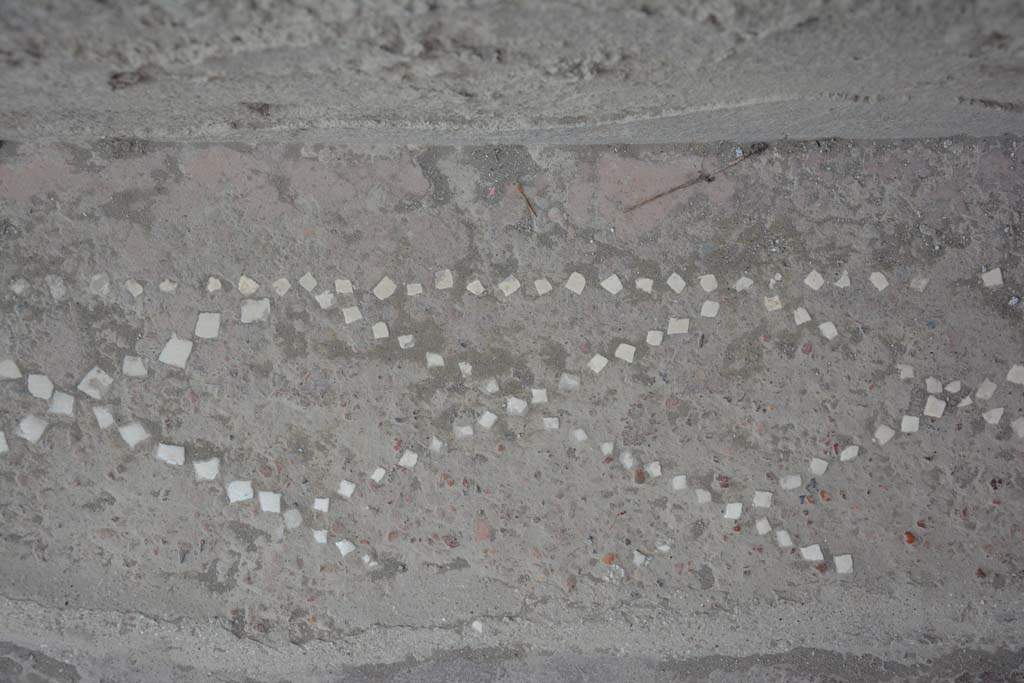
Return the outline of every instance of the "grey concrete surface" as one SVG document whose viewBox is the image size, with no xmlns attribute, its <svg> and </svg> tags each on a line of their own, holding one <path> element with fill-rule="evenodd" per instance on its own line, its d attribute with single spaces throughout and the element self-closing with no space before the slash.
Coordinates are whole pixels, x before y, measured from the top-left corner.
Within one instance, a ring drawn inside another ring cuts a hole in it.
<svg viewBox="0 0 1024 683">
<path fill-rule="evenodd" d="M 80 141 L 122 136 L 169 141 L 446 144 L 635 143 L 742 141 L 836 137 L 870 139 L 972 135 L 1024 134 L 1024 5 L 1016 0 L 801 0 L 782 3 L 741 0 L 577 0 L 572 2 L 456 0 L 323 1 L 7 0 L 0 17 L 0 139 Z"/>
<path fill-rule="evenodd" d="M 1021 586 L 1024 449 L 1024 238 L 1021 139 L 951 139 L 908 142 L 782 142 L 716 173 L 752 149 L 727 143 L 700 146 L 482 146 L 182 145 L 120 139 L 87 144 L 7 143 L 0 147 L 0 363 L 0 428 L 0 679 L 21 681 L 920 680 L 1017 680 L 1024 675 Z M 262 511 L 258 499 L 228 502 L 232 480 L 280 496 L 279 511 Z M 163 362 L 174 337 L 193 343 L 183 367 Z M 630 211 L 637 202 L 699 175 L 712 177 Z M 245 301 L 268 299 L 267 318 L 243 323 Z M 160 443 L 185 448 L 181 465 L 158 459 Z M 137 422 L 149 436 L 132 447 L 119 429 Z M 202 312 L 221 314 L 216 335 L 195 326 Z M 109 374 L 112 384 L 80 384 L 94 366 Z M 196 464 L 220 461 L 213 480 L 200 480 Z M 127 356 L 140 357 L 146 376 L 125 374 Z M 74 399 L 68 415 L 42 381 Z M 586 283 L 578 295 L 566 287 L 575 271 Z M 754 507 L 756 492 L 772 494 L 769 507 Z M 109 408 L 113 425 L 97 420 L 96 407 Z M 38 437 L 26 415 L 47 421 Z"/>
</svg>

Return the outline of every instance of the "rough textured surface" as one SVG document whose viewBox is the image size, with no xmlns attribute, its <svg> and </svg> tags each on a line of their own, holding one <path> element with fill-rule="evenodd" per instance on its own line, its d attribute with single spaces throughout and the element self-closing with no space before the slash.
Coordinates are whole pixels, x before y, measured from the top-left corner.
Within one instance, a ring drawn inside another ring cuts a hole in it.
<svg viewBox="0 0 1024 683">
<path fill-rule="evenodd" d="M 5 3 L 0 23 L 0 139 L 92 140 L 107 136 L 166 140 L 445 143 L 691 142 L 833 137 L 884 138 L 1024 133 L 1024 5 L 1017 0 L 873 0 L 800 0 L 782 3 L 741 0 L 579 0 L 574 2 L 439 0 L 279 0 L 173 1 L 165 0 L 28 0 Z"/>
<path fill-rule="evenodd" d="M 10 449 L 0 459 L 0 675 L 16 680 L 565 680 L 982 680 L 1024 674 L 1021 589 L 1024 441 L 1010 425 L 1024 415 L 1023 387 L 1006 379 L 1013 364 L 1023 364 L 1024 182 L 1019 139 L 905 143 L 782 143 L 698 184 L 629 212 L 636 201 L 736 159 L 737 147 L 479 147 L 187 146 L 121 141 L 83 146 L 9 143 L 0 148 L 0 353 L 76 397 L 73 417 L 52 416 L 21 379 L 0 380 L 0 425 Z M 282 495 L 281 506 L 301 513 L 298 529 L 251 500 L 229 505 L 224 485 L 235 478 Z M 139 420 L 151 436 L 133 450 L 92 416 L 95 405 L 110 405 L 117 425 Z M 506 414 L 506 399 L 543 386 L 550 401 L 519 417 Z M 195 343 L 183 370 L 156 360 L 172 334 Z M 942 418 L 923 417 L 927 376 L 940 379 L 948 405 Z M 101 402 L 75 388 L 94 365 L 115 379 Z M 31 413 L 50 420 L 38 444 L 16 436 L 18 420 Z M 242 300 L 269 297 L 269 320 L 240 324 Z M 648 347 L 647 330 L 666 330 L 670 317 L 689 318 L 689 331 Z M 157 441 L 185 446 L 186 464 L 174 467 L 154 458 Z M 216 339 L 194 336 L 199 312 L 222 313 Z M 313 297 L 349 278 L 355 289 L 324 310 Z M 762 515 L 797 546 L 785 549 L 753 527 Z M 193 462 L 220 457 L 215 481 L 195 481 Z M 987 378 L 997 384 L 994 396 L 957 409 Z M 146 378 L 121 374 L 126 354 L 144 359 Z M 399 288 L 383 301 L 370 292 L 387 275 Z M 588 282 L 578 297 L 562 286 L 575 270 Z M 797 548 L 819 543 L 825 560 L 805 562 Z M 899 434 L 902 415 L 920 416 L 920 432 Z M 435 271 L 451 268 L 454 287 L 435 290 Z M 898 432 L 885 446 L 871 439 L 879 423 Z M 625 288 L 614 296 L 598 284 L 614 272 Z M 774 493 L 770 509 L 750 506 L 756 490 Z M 522 287 L 506 298 L 497 285 L 512 273 Z M 855 571 L 838 575 L 834 557 L 850 553 Z M 999 267 L 1003 285 L 986 288 L 980 274 Z M 236 289 L 243 273 L 260 285 L 248 298 Z M 346 325 L 340 308 L 357 304 L 363 319 Z M 621 342 L 637 347 L 632 364 L 615 357 Z M 598 375 L 586 367 L 596 352 L 611 360 Z M 744 503 L 739 521 L 722 519 L 729 502 Z M 688 283 L 678 294 L 664 283 L 674 271 Z M 387 321 L 389 338 L 373 340 L 371 323 Z M 578 390 L 558 387 L 564 372 L 580 376 Z M 813 269 L 825 278 L 818 292 L 802 282 Z M 349 500 L 335 493 L 342 478 L 357 484 Z M 420 455 L 411 470 L 397 465 L 407 448 Z M 343 559 L 333 544 L 342 538 L 358 548 Z M 997 425 L 980 416 L 994 406 L 1006 409 Z M 780 478 L 800 474 L 800 489 L 783 490 Z M 714 319 L 699 315 L 706 300 L 721 304 Z M 498 417 L 489 431 L 476 422 L 486 409 Z M 329 513 L 312 510 L 314 497 L 331 497 Z M 792 313 L 800 305 L 813 319 L 798 328 Z M 710 272 L 719 286 L 706 293 L 697 278 Z M 814 456 L 828 461 L 824 475 L 809 473 Z M 826 320 L 839 330 L 830 342 L 817 329 Z M 455 425 L 474 425 L 473 437 L 455 439 Z M 549 279 L 554 291 L 539 297 L 533 281 Z M 859 457 L 842 463 L 837 454 L 853 443 Z M 428 369 L 426 353 L 440 353 L 446 365 Z M 319 282 L 309 293 L 298 282 L 308 271 Z M 283 276 L 292 288 L 280 297 L 271 284 Z M 558 416 L 557 431 L 542 429 L 541 416 Z M 654 280 L 650 295 L 634 287 L 641 276 Z M 869 282 L 877 271 L 890 283 L 882 292 Z M 312 529 L 327 530 L 329 544 L 314 544 Z M 897 364 L 914 366 L 914 379 L 900 379 Z M 397 337 L 414 334 L 415 348 L 401 349 Z M 765 297 L 776 295 L 783 309 L 766 311 Z M 476 278 L 485 288 L 479 297 L 465 289 Z"/>
</svg>

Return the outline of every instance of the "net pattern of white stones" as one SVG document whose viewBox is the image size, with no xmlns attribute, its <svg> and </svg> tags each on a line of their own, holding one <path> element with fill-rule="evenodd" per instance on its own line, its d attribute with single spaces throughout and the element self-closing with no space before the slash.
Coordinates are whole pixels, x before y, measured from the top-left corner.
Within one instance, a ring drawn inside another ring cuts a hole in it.
<svg viewBox="0 0 1024 683">
<path fill-rule="evenodd" d="M 983 420 L 992 426 L 1001 423 L 1005 407 L 991 404 L 999 384 L 986 376 L 972 392 L 963 393 L 961 380 L 925 379 L 927 398 L 922 415 L 904 415 L 898 427 L 879 423 L 867 438 L 881 448 L 898 435 L 917 433 L 922 417 L 938 421 L 946 412 L 948 400 L 956 397 L 958 410 L 981 402 Z M 18 419 L 12 435 L 32 445 L 40 441 L 53 419 L 75 418 L 75 395 L 55 387 L 45 373 L 23 373 L 15 359 L 0 357 L 0 381 L 22 381 L 32 396 L 47 402 L 46 417 L 31 413 Z M 556 388 L 561 395 L 577 390 L 587 373 L 599 374 L 612 362 L 635 363 L 640 348 L 661 346 L 669 336 L 691 334 L 691 320 L 687 317 L 670 317 L 660 326 L 647 332 L 645 338 L 594 354 L 582 368 L 562 372 Z M 103 400 L 115 381 L 110 371 L 95 366 L 85 374 L 76 389 L 94 402 L 91 410 L 100 429 L 115 428 L 130 450 L 154 439 L 142 423 L 129 417 L 118 421 Z M 297 281 L 322 310 L 339 308 L 345 325 L 368 325 L 373 341 L 389 340 L 393 333 L 385 321 L 367 322 L 355 300 L 356 290 L 348 279 L 336 279 L 325 288 L 308 272 Z M 156 361 L 184 371 L 194 345 L 219 337 L 222 312 L 198 312 L 192 338 L 171 334 Z M 550 431 L 566 431 L 578 446 L 592 439 L 581 427 L 564 429 L 558 416 L 544 416 L 549 401 L 548 388 L 535 387 L 528 396 L 507 396 L 504 410 L 510 418 L 524 418 L 538 412 L 541 428 Z M 271 297 L 259 295 L 263 285 L 243 274 L 236 285 L 242 297 L 238 319 L 241 324 L 258 324 L 270 320 Z M 225 492 L 229 505 L 255 501 L 264 513 L 282 514 L 281 493 L 253 489 L 252 480 L 226 479 Z M 785 529 L 773 529 L 763 511 L 772 506 L 773 492 L 757 490 L 749 502 L 755 513 L 754 527 L 759 535 L 774 534 L 778 546 L 791 549 L 794 540 Z M 696 277 L 696 285 L 705 297 L 695 321 L 720 315 L 719 282 L 713 273 Z M 473 421 L 459 420 L 451 427 L 454 439 L 470 438 L 476 430 L 491 430 L 500 416 L 485 409 Z M 376 467 L 367 477 L 379 485 L 393 468 L 414 469 L 421 455 L 415 449 L 404 449 L 393 462 Z M 155 439 L 154 456 L 169 465 L 183 466 L 188 458 L 184 447 Z M 219 457 L 191 460 L 196 481 L 222 481 Z M 768 282 L 763 304 L 766 315 L 786 310 L 780 292 L 781 275 L 775 274 Z M 854 282 L 846 271 L 830 284 L 814 269 L 802 281 L 814 292 L 828 286 L 845 290 Z M 356 545 L 347 538 L 329 539 L 327 529 L 312 529 L 313 540 L 319 544 L 334 543 L 343 558 L 356 551 Z M 130 354 L 123 359 L 121 374 L 138 379 L 148 375 L 147 360 Z M 114 286 L 106 274 L 92 276 L 87 286 L 91 296 L 108 297 Z M 496 284 L 496 296 L 508 299 L 524 287 L 518 278 L 512 274 Z M 369 291 L 380 301 L 396 295 L 400 286 L 386 276 Z M 577 297 L 590 285 L 582 274 L 574 271 L 561 285 Z M 626 287 L 618 276 L 612 273 L 597 283 L 605 295 L 616 296 Z M 748 501 L 726 501 L 721 514 L 725 520 L 741 520 Z M 434 290 L 453 290 L 457 280 L 449 268 L 434 273 Z M 66 299 L 68 291 L 60 276 L 46 276 L 45 284 L 54 300 Z M 335 493 L 346 501 L 357 493 L 359 476 L 340 481 Z M 846 463 L 858 457 L 862 445 L 854 440 L 839 449 L 838 463 Z M 1003 286 L 1001 271 L 997 268 L 981 273 L 980 284 L 988 289 Z M 302 527 L 302 512 L 291 505 L 282 513 L 286 529 Z M 837 574 L 849 574 L 854 570 L 851 554 L 832 554 Z M 819 563 L 825 558 L 819 543 L 798 548 L 803 559 Z M 824 319 L 816 324 L 820 335 L 830 342 L 841 334 L 834 323 Z M 785 491 L 804 486 L 801 473 L 782 475 L 778 486 Z M 530 285 L 538 298 L 551 294 L 555 287 L 547 278 L 537 278 Z M 890 286 L 887 276 L 875 271 L 865 279 L 880 294 Z M 663 284 L 678 295 L 688 286 L 684 277 L 673 272 Z M 276 297 L 284 297 L 293 289 L 289 280 L 281 277 L 268 285 Z M 444 367 L 448 361 L 440 353 L 425 350 L 424 361 L 428 369 Z M 809 311 L 802 306 L 790 309 L 795 327 L 814 321 Z M 1004 381 L 1024 386 L 1024 365 L 1011 365 Z M 629 471 L 640 466 L 630 450 L 618 450 L 618 462 Z M 672 473 L 667 485 L 676 492 L 688 489 L 686 473 Z M 313 512 L 327 513 L 331 504 L 330 491 L 310 502 Z M 823 475 L 831 463 L 815 456 L 807 466 L 811 476 Z M 437 434 L 421 441 L 429 452 L 441 453 L 447 446 Z M 663 475 L 660 461 L 642 463 L 646 478 L 657 479 Z M 651 294 L 657 286 L 652 278 L 638 277 L 633 284 L 638 291 Z M 729 286 L 736 292 L 753 291 L 755 282 L 744 275 Z M 396 334 L 397 345 L 405 351 L 417 348 L 413 334 Z M 495 377 L 481 380 L 480 389 L 489 396 L 501 393 Z M 593 440 L 604 457 L 612 457 L 616 449 L 614 440 Z M 465 283 L 465 290 L 482 297 L 488 289 L 478 278 Z M 131 278 L 121 285 L 133 298 L 142 295 L 144 287 Z M 899 363 L 894 370 L 903 381 L 915 379 L 914 367 Z M 19 277 L 10 286 L 15 295 L 23 295 L 33 285 Z M 408 298 L 424 294 L 424 285 L 408 282 L 403 288 Z M 698 505 L 711 502 L 711 492 L 697 487 L 692 493 Z M 1010 424 L 1015 437 L 1024 439 L 1024 416 Z M 205 287 L 210 294 L 224 289 L 221 279 L 210 277 Z M 462 361 L 457 363 L 464 380 L 472 380 L 471 363 Z M 170 295 L 178 286 L 172 279 L 158 284 L 159 291 Z M 914 278 L 909 287 L 923 293 L 929 282 L 924 278 Z M 0 430 L 0 456 L 11 448 L 5 432 Z M 636 550 L 632 561 L 640 567 L 651 558 Z M 362 562 L 372 569 L 377 565 L 371 553 L 362 553 Z M 666 543 L 658 543 L 658 552 L 671 550 Z"/>
</svg>

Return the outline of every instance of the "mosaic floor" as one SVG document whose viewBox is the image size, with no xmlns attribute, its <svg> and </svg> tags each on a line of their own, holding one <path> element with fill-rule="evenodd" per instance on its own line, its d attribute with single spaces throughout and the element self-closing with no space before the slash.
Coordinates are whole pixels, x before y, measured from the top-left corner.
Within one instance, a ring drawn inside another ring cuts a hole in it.
<svg viewBox="0 0 1024 683">
<path fill-rule="evenodd" d="M 6 145 L 0 153 L 0 520 L 0 590 L 8 608 L 116 616 L 146 631 L 201 629 L 252 644 L 253 663 L 284 648 L 333 651 L 321 666 L 428 660 L 446 650 L 681 657 L 783 653 L 799 646 L 905 663 L 965 648 L 1019 650 L 1024 522 L 1024 304 L 1024 176 L 1017 143 L 949 140 L 908 144 L 793 143 L 743 159 L 749 148 L 333 148 L 328 146 L 180 147 L 114 141 L 92 147 Z M 192 644 L 160 664 L 169 672 L 189 661 L 213 672 L 217 656 Z M 13 615 L 0 639 L 24 647 L 8 630 L 38 618 L 27 611 Z M 631 207 L 702 172 L 701 183 Z M 73 637 L 46 654 L 68 663 Z"/>
</svg>

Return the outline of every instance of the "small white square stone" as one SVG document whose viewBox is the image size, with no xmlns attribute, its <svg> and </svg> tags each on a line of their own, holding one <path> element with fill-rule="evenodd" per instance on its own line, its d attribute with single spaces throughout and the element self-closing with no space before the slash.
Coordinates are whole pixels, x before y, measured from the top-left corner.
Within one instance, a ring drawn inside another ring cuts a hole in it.
<svg viewBox="0 0 1024 683">
<path fill-rule="evenodd" d="M 498 289 L 504 294 L 505 298 L 510 296 L 520 289 L 521 285 L 520 281 L 513 275 L 510 275 L 498 283 Z"/>
<path fill-rule="evenodd" d="M 839 460 L 842 462 L 850 461 L 856 458 L 859 454 L 859 446 L 855 445 L 851 445 L 844 448 L 839 455 Z"/>
<path fill-rule="evenodd" d="M 944 413 L 947 404 L 945 401 L 938 399 L 933 396 L 929 396 L 928 395 L 923 413 L 926 416 L 934 418 L 941 418 Z"/>
<path fill-rule="evenodd" d="M 719 301 L 705 301 L 702 305 L 700 316 L 707 318 L 715 318 L 718 314 L 720 307 Z"/>
<path fill-rule="evenodd" d="M 472 425 L 454 425 L 454 433 L 456 438 L 465 438 L 473 436 L 474 431 Z"/>
<path fill-rule="evenodd" d="M 920 292 L 924 292 L 927 287 L 929 283 L 929 278 L 923 277 L 913 277 L 910 283 L 910 287 L 913 291 Z"/>
<path fill-rule="evenodd" d="M 279 493 L 267 491 L 258 491 L 258 500 L 261 511 L 267 513 L 280 513 L 281 494 Z"/>
<path fill-rule="evenodd" d="M 804 279 L 805 285 L 815 291 L 819 291 L 825 283 L 824 277 L 816 270 L 812 270 Z"/>
<path fill-rule="evenodd" d="M 534 286 L 536 291 L 539 296 L 545 295 L 552 291 L 553 288 L 549 281 L 545 278 L 539 278 L 534 281 Z"/>
<path fill-rule="evenodd" d="M 903 415 L 901 422 L 901 431 L 904 433 L 916 433 L 919 429 L 920 420 L 918 416 Z"/>
<path fill-rule="evenodd" d="M 685 281 L 678 273 L 674 272 L 667 278 L 666 284 L 677 294 L 681 293 L 686 286 Z"/>
<path fill-rule="evenodd" d="M 262 299 L 247 299 L 242 301 L 240 313 L 240 321 L 244 324 L 249 324 L 266 321 L 269 317 L 270 313 L 270 301 L 267 297 Z"/>
<path fill-rule="evenodd" d="M 799 326 L 811 320 L 810 316 L 806 309 L 802 307 L 797 307 L 793 312 L 794 321 L 797 326 Z"/>
<path fill-rule="evenodd" d="M 644 470 L 648 477 L 653 479 L 661 476 L 662 472 L 661 466 L 659 461 L 653 461 L 644 465 Z"/>
<path fill-rule="evenodd" d="M 584 429 L 579 428 L 573 431 L 573 436 L 576 441 L 581 443 L 586 441 L 588 438 L 588 436 Z"/>
<path fill-rule="evenodd" d="M 591 359 L 587 361 L 587 366 L 595 375 L 603 370 L 608 364 L 608 359 L 599 353 L 595 353 Z"/>
<path fill-rule="evenodd" d="M 702 488 L 694 489 L 695 499 L 698 504 L 705 504 L 710 502 L 712 498 L 710 492 Z"/>
<path fill-rule="evenodd" d="M 90 293 L 100 297 L 105 297 L 109 295 L 110 291 L 110 283 L 109 276 L 104 273 L 94 275 L 90 278 L 89 287 Z"/>
<path fill-rule="evenodd" d="M 632 345 L 624 343 L 620 343 L 615 352 L 615 357 L 628 363 L 632 363 L 635 357 L 636 347 Z"/>
<path fill-rule="evenodd" d="M 837 555 L 833 558 L 837 574 L 849 574 L 853 572 L 853 564 L 852 555 L 848 554 Z"/>
<path fill-rule="evenodd" d="M 207 339 L 215 339 L 219 334 L 219 330 L 221 319 L 221 314 L 217 312 L 202 312 L 198 314 L 194 332 L 196 337 Z"/>
<path fill-rule="evenodd" d="M 942 392 L 943 388 L 941 381 L 934 377 L 928 377 L 925 382 L 926 384 L 926 389 L 927 393 L 932 394 L 937 394 Z"/>
<path fill-rule="evenodd" d="M 226 487 L 229 503 L 235 503 L 250 500 L 255 496 L 252 488 L 251 481 L 243 480 L 236 480 L 228 483 Z"/>
<path fill-rule="evenodd" d="M 884 445 L 890 441 L 895 434 L 895 431 L 887 425 L 882 424 L 876 427 L 874 434 L 874 440 L 880 445 Z"/>
<path fill-rule="evenodd" d="M 800 552 L 803 559 L 807 561 L 818 562 L 822 561 L 824 558 L 820 547 L 817 543 L 809 546 L 801 547 Z"/>
<path fill-rule="evenodd" d="M 309 271 L 302 276 L 298 280 L 300 286 L 308 292 L 312 292 L 317 286 L 317 280 Z"/>
<path fill-rule="evenodd" d="M 759 535 L 765 535 L 771 532 L 772 528 L 767 518 L 758 518 L 755 522 L 755 529 Z"/>
<path fill-rule="evenodd" d="M 672 489 L 677 491 L 687 489 L 687 479 L 686 475 L 675 475 L 671 480 L 671 485 Z"/>
<path fill-rule="evenodd" d="M 161 292 L 166 293 L 173 293 L 178 289 L 178 284 L 176 281 L 165 279 L 159 283 L 158 287 Z"/>
<path fill-rule="evenodd" d="M 997 388 L 996 384 L 987 378 L 982 381 L 975 393 L 975 397 L 980 400 L 988 400 L 992 398 Z"/>
<path fill-rule="evenodd" d="M 377 484 L 381 483 L 386 475 L 386 470 L 381 467 L 376 467 L 370 475 L 370 479 Z"/>
<path fill-rule="evenodd" d="M 830 321 L 826 321 L 818 325 L 818 328 L 822 336 L 829 340 L 834 339 L 838 335 L 838 331 L 835 325 Z"/>
<path fill-rule="evenodd" d="M 542 421 L 543 429 L 551 431 L 558 430 L 560 422 L 558 417 L 543 417 Z"/>
<path fill-rule="evenodd" d="M 38 374 L 29 374 L 27 378 L 27 388 L 29 393 L 34 397 L 44 400 L 48 400 L 52 397 L 54 389 L 53 383 L 46 375 Z"/>
<path fill-rule="evenodd" d="M 363 317 L 361 312 L 357 306 L 351 306 L 342 308 L 342 313 L 345 324 L 350 324 L 362 320 Z"/>
<path fill-rule="evenodd" d="M 315 543 L 320 544 L 327 544 L 327 530 L 318 529 L 320 530 L 313 530 L 313 535 Z"/>
<path fill-rule="evenodd" d="M 23 375 L 16 363 L 11 358 L 6 358 L 0 361 L 0 379 L 7 380 L 20 379 Z"/>
<path fill-rule="evenodd" d="M 828 461 L 816 457 L 811 459 L 809 466 L 811 473 L 815 475 L 820 475 L 824 474 L 828 467 Z"/>
<path fill-rule="evenodd" d="M 648 294 L 653 292 L 653 279 L 643 277 L 645 278 L 637 278 L 635 281 L 635 288 Z"/>
<path fill-rule="evenodd" d="M 54 392 L 50 400 L 48 412 L 55 415 L 70 417 L 74 417 L 74 397 L 69 394 L 58 390 Z"/>
<path fill-rule="evenodd" d="M 498 393 L 499 389 L 499 385 L 496 379 L 492 377 L 485 380 L 481 385 L 481 389 L 485 394 L 492 395 Z"/>
<path fill-rule="evenodd" d="M 1011 427 L 1015 435 L 1019 438 L 1024 438 L 1024 416 L 1018 418 L 1011 422 Z"/>
<path fill-rule="evenodd" d="M 440 354 L 432 352 L 427 352 L 425 355 L 427 368 L 435 368 L 444 367 L 445 363 L 444 358 Z"/>
<path fill-rule="evenodd" d="M 206 460 L 194 461 L 193 464 L 195 478 L 200 481 L 206 481 L 215 480 L 219 474 L 219 459 L 215 457 Z"/>
<path fill-rule="evenodd" d="M 345 539 L 336 542 L 335 544 L 338 550 L 342 557 L 346 557 L 346 556 L 354 551 L 356 547 L 353 543 Z"/>
<path fill-rule="evenodd" d="M 983 273 L 982 272 L 981 278 L 984 286 L 990 288 L 1001 287 L 1003 284 L 1003 280 L 1000 267 L 999 269 L 998 267 Z"/>
<path fill-rule="evenodd" d="M 183 369 L 186 367 L 187 361 L 191 353 L 193 345 L 192 341 L 180 338 L 173 334 L 165 345 L 159 356 L 159 361 L 167 365 Z"/>
<path fill-rule="evenodd" d="M 698 281 L 702 289 L 707 293 L 714 291 L 718 288 L 718 282 L 716 276 L 713 274 L 706 274 L 699 277 Z"/>
<path fill-rule="evenodd" d="M 958 408 L 963 408 L 969 406 L 973 404 L 973 399 L 969 396 L 962 398 L 957 405 Z"/>
<path fill-rule="evenodd" d="M 793 543 L 790 535 L 787 531 L 783 530 L 777 530 L 776 533 L 776 540 L 779 547 L 786 548 L 792 547 Z"/>
<path fill-rule="evenodd" d="M 995 425 L 999 423 L 1004 413 L 1004 408 L 1000 407 L 988 410 L 982 413 L 983 420 L 989 424 Z"/>
<path fill-rule="evenodd" d="M 127 279 L 124 284 L 125 288 L 133 298 L 136 298 L 142 294 L 144 290 L 142 285 L 133 279 Z"/>
<path fill-rule="evenodd" d="M 107 406 L 93 406 L 93 412 L 98 426 L 102 431 L 112 426 L 114 422 L 113 414 Z"/>
<path fill-rule="evenodd" d="M 572 292 L 577 295 L 581 294 L 586 284 L 586 281 L 583 275 L 578 272 L 573 272 L 567 280 L 564 286 Z"/>
<path fill-rule="evenodd" d="M 735 503 L 728 503 L 725 507 L 724 513 L 723 515 L 725 519 L 734 520 L 741 518 L 743 507 L 742 503 L 733 502 Z"/>
<path fill-rule="evenodd" d="M 531 403 L 536 404 L 546 404 L 548 401 L 547 390 L 542 388 L 541 389 L 533 388 L 531 391 Z"/>
<path fill-rule="evenodd" d="M 206 286 L 206 291 L 209 293 L 213 293 L 222 290 L 222 284 L 219 278 L 211 276 L 208 279 Z"/>
<path fill-rule="evenodd" d="M 559 390 L 563 392 L 568 392 L 577 390 L 579 388 L 580 380 L 578 376 L 570 373 L 562 373 L 559 379 Z"/>
<path fill-rule="evenodd" d="M 335 294 L 329 290 L 325 290 L 314 296 L 314 298 L 321 310 L 327 310 L 334 306 L 335 302 Z"/>
<path fill-rule="evenodd" d="M 149 434 L 143 425 L 136 421 L 118 427 L 118 431 L 121 437 L 130 449 L 134 449 L 135 446 L 149 438 Z"/>
<path fill-rule="evenodd" d="M 906 364 L 897 364 L 896 366 L 901 380 L 908 379 L 913 379 L 915 376 L 915 372 L 913 366 Z"/>
<path fill-rule="evenodd" d="M 786 475 L 781 478 L 780 483 L 781 488 L 785 490 L 792 490 L 800 488 L 802 484 L 802 478 L 798 475 Z"/>
<path fill-rule="evenodd" d="M 302 525 L 302 516 L 300 511 L 295 508 L 290 508 L 284 512 L 284 521 L 286 529 L 295 529 Z"/>
<path fill-rule="evenodd" d="M 23 278 L 16 278 L 9 284 L 10 291 L 16 295 L 20 295 L 29 289 L 30 286 L 27 280 Z"/>
<path fill-rule="evenodd" d="M 241 275 L 237 287 L 239 292 L 244 296 L 249 296 L 255 293 L 259 288 L 259 284 L 254 280 L 245 275 Z"/>
<path fill-rule="evenodd" d="M 9 448 L 5 433 L 0 430 L 0 456 L 9 452 Z"/>
<path fill-rule="evenodd" d="M 373 324 L 371 328 L 373 339 L 384 339 L 389 337 L 389 329 L 386 322 L 381 321 Z"/>
<path fill-rule="evenodd" d="M 466 290 L 473 294 L 477 296 L 481 295 L 484 291 L 484 287 L 482 283 L 478 279 L 474 279 L 466 285 Z"/>
<path fill-rule="evenodd" d="M 613 452 L 614 445 L 613 442 L 602 442 L 600 445 L 600 450 L 602 454 L 606 456 L 610 456 Z"/>
<path fill-rule="evenodd" d="M 415 344 L 415 339 L 413 335 L 398 335 L 398 342 L 401 349 L 409 349 L 414 348 Z"/>
<path fill-rule="evenodd" d="M 1020 385 L 1024 385 L 1024 365 L 1015 364 L 1011 367 L 1006 376 L 1006 380 L 1011 383 Z"/>
<path fill-rule="evenodd" d="M 738 292 L 746 290 L 753 286 L 754 282 L 752 279 L 746 276 L 740 276 L 733 285 L 733 289 Z"/>
<path fill-rule="evenodd" d="M 882 291 L 889 286 L 888 280 L 884 274 L 876 271 L 869 276 L 869 280 L 874 287 L 879 291 Z"/>
<path fill-rule="evenodd" d="M 646 343 L 650 346 L 659 346 L 662 344 L 664 335 L 662 331 L 658 330 L 649 330 L 646 336 Z"/>
<path fill-rule="evenodd" d="M 62 277 L 54 274 L 48 274 L 45 279 L 52 298 L 56 301 L 63 300 L 67 295 L 67 289 Z"/>
<path fill-rule="evenodd" d="M 484 429 L 491 429 L 497 420 L 497 415 L 490 411 L 484 411 L 477 420 L 479 426 Z"/>
<path fill-rule="evenodd" d="M 753 507 L 766 508 L 771 507 L 773 494 L 767 491 L 755 491 L 753 498 Z"/>
<path fill-rule="evenodd" d="M 183 465 L 185 461 L 185 451 L 184 447 L 170 444 L 158 443 L 155 455 L 157 459 L 171 465 Z"/>
<path fill-rule="evenodd" d="M 636 461 L 630 450 L 626 450 L 621 452 L 619 457 L 619 461 L 621 465 L 624 469 L 630 470 L 635 467 Z"/>
<path fill-rule="evenodd" d="M 613 273 L 609 276 L 600 282 L 601 287 L 613 295 L 617 294 L 621 291 L 623 287 L 621 282 L 617 275 Z"/>
<path fill-rule="evenodd" d="M 954 394 L 959 393 L 962 387 L 962 383 L 958 380 L 954 380 L 946 384 L 944 388 L 945 391 L 950 394 Z"/>
<path fill-rule="evenodd" d="M 274 281 L 271 285 L 272 290 L 279 296 L 284 296 L 291 290 L 291 285 L 288 279 L 283 277 Z"/>
<path fill-rule="evenodd" d="M 406 285 L 406 296 L 417 296 L 423 294 L 423 288 L 421 284 L 417 283 L 410 283 Z"/>
<path fill-rule="evenodd" d="M 433 436 L 429 445 L 430 450 L 435 453 L 440 453 L 445 449 L 445 444 L 442 440 L 435 436 Z"/>
<path fill-rule="evenodd" d="M 334 280 L 334 286 L 336 294 L 349 295 L 354 293 L 353 285 L 350 279 L 340 278 Z"/>
<path fill-rule="evenodd" d="M 507 413 L 511 416 L 525 416 L 527 413 L 529 404 L 524 400 L 514 396 L 507 397 L 506 406 Z"/>
<path fill-rule="evenodd" d="M 350 499 L 355 490 L 356 486 L 353 482 L 344 479 L 339 482 L 337 490 L 338 495 L 345 499 Z"/>
<path fill-rule="evenodd" d="M 409 450 L 405 450 L 398 462 L 398 466 L 408 469 L 414 468 L 418 461 L 418 455 L 416 452 Z"/>
<path fill-rule="evenodd" d="M 768 312 L 772 312 L 780 310 L 783 308 L 779 295 L 764 296 L 764 306 Z"/>
<path fill-rule="evenodd" d="M 848 272 L 844 270 L 833 284 L 833 286 L 841 289 L 850 287 L 851 283 Z"/>
<path fill-rule="evenodd" d="M 33 415 L 29 415 L 22 418 L 19 422 L 14 432 L 16 436 L 34 444 L 40 440 L 49 424 L 47 420 Z"/>
<path fill-rule="evenodd" d="M 384 300 L 393 295 L 397 288 L 396 283 L 389 277 L 385 275 L 372 290 L 374 295 L 380 300 Z"/>
<path fill-rule="evenodd" d="M 668 322 L 667 331 L 667 335 L 687 334 L 689 329 L 689 318 L 678 318 L 670 317 Z"/>
<path fill-rule="evenodd" d="M 440 290 L 451 289 L 454 285 L 454 277 L 450 269 L 444 269 L 436 272 L 434 278 L 435 289 Z"/>
</svg>

